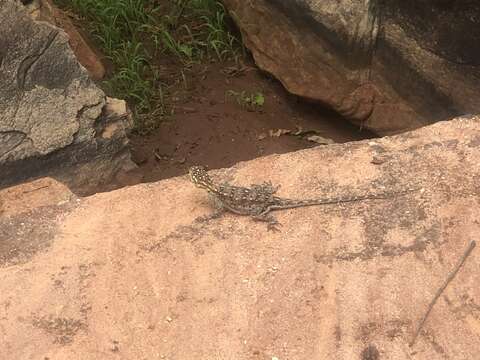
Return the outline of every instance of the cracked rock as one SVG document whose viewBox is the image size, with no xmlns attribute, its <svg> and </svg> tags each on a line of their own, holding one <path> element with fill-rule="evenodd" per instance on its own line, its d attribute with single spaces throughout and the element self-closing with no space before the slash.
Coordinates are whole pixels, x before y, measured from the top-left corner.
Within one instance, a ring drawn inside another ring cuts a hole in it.
<svg viewBox="0 0 480 360">
<path fill-rule="evenodd" d="M 11 0 L 0 0 L 0 114 L 0 187 L 13 184 L 26 179 L 47 175 L 55 177 L 66 183 L 74 190 L 91 188 L 113 176 L 119 168 L 130 162 L 130 156 L 126 147 L 128 143 L 126 136 L 131 126 L 127 110 L 122 114 L 110 114 L 104 108 L 107 101 L 104 92 L 93 83 L 84 67 L 79 64 L 69 45 L 69 39 L 64 31 L 46 22 L 33 20 L 21 3 Z M 113 126 L 116 130 L 107 137 L 100 136 L 104 128 Z"/>
</svg>

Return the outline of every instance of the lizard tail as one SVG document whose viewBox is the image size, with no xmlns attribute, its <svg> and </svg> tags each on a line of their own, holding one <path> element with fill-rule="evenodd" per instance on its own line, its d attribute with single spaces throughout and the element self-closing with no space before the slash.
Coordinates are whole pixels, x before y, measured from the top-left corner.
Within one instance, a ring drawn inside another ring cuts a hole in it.
<svg viewBox="0 0 480 360">
<path fill-rule="evenodd" d="M 290 208 L 303 207 L 308 206 L 323 205 L 354 202 L 366 200 L 385 199 L 391 198 L 396 195 L 401 195 L 406 192 L 402 192 L 400 193 L 389 193 L 371 194 L 355 196 L 347 197 L 336 197 L 320 199 L 299 200 L 291 199 L 282 199 L 280 200 L 282 208 L 284 206 Z"/>
</svg>

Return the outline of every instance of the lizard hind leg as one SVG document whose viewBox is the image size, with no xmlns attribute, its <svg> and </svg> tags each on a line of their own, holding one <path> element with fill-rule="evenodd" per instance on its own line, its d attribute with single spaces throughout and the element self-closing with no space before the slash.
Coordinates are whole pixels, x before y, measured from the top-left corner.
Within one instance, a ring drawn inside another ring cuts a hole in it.
<svg viewBox="0 0 480 360">
<path fill-rule="evenodd" d="M 272 215 L 267 212 L 263 212 L 261 213 L 256 215 L 252 215 L 252 218 L 256 221 L 268 222 L 267 223 L 267 230 L 270 231 L 274 231 L 279 232 L 277 231 L 281 231 L 277 228 L 283 225 Z"/>
</svg>

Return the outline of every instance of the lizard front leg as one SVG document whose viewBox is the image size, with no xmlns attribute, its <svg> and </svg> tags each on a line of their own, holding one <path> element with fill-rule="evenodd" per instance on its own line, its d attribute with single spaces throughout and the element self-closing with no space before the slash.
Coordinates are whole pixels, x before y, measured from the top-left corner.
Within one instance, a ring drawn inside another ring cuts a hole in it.
<svg viewBox="0 0 480 360">
<path fill-rule="evenodd" d="M 227 210 L 222 202 L 222 201 L 212 194 L 209 194 L 210 200 L 211 198 L 211 204 L 212 202 L 214 208 L 214 212 L 210 215 L 209 214 L 208 219 L 214 219 L 218 218 L 223 215 L 226 211 Z"/>
</svg>

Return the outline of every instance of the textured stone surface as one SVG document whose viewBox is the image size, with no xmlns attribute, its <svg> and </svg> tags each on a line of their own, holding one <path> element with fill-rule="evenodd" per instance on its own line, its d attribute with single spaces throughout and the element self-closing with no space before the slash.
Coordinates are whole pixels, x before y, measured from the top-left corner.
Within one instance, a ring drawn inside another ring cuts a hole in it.
<svg viewBox="0 0 480 360">
<path fill-rule="evenodd" d="M 63 31 L 46 22 L 31 20 L 22 4 L 12 0 L 0 0 L 0 102 L 0 186 L 11 184 L 26 178 L 52 173 L 74 186 L 81 185 L 74 176 L 75 166 L 80 163 L 87 163 L 93 168 L 96 160 L 102 169 L 85 175 L 94 185 L 96 175 L 106 179 L 128 158 L 128 154 L 124 154 L 126 147 L 126 133 L 130 124 L 124 117 L 116 118 L 102 112 L 105 104 L 105 95 L 92 81 L 85 70 L 78 62 L 68 44 L 68 37 Z M 123 132 L 107 139 L 98 136 L 106 122 L 105 117 L 112 121 L 119 121 L 123 123 Z"/>
<path fill-rule="evenodd" d="M 480 247 L 476 248 L 435 305 L 413 349 L 408 346 L 427 306 L 472 239 L 478 240 L 480 229 L 480 116 L 443 122 L 394 137 L 328 146 L 256 159 L 212 174 L 217 180 L 243 185 L 271 180 L 281 186 L 278 195 L 301 198 L 413 188 L 417 190 L 392 199 L 278 211 L 275 215 L 283 225 L 281 233 L 267 232 L 265 224 L 231 214 L 209 221 L 200 218 L 214 211 L 205 193 L 191 184 L 186 177 L 130 187 L 81 199 L 47 179 L 0 191 L 4 212 L 0 219 L 0 358 L 5 359 L 299 359 L 379 359 L 396 360 L 477 359 L 480 342 Z"/>
<path fill-rule="evenodd" d="M 374 0 L 297 0 L 293 1 L 271 0 L 248 1 L 234 0 L 224 0 L 225 5 L 242 32 L 245 44 L 251 50 L 258 65 L 279 79 L 290 92 L 317 101 L 334 109 L 352 121 L 384 135 L 414 128 L 459 114 L 480 112 L 480 65 L 478 61 L 480 57 L 480 4 L 474 0 L 457 2 L 423 0 L 411 3 L 399 0 L 378 1 Z"/>
<path fill-rule="evenodd" d="M 101 80 L 105 75 L 105 68 L 97 55 L 76 28 L 68 16 L 63 11 L 59 9 L 49 0 L 34 0 L 27 5 L 27 10 L 32 18 L 36 20 L 46 21 L 62 29 L 67 33 L 69 40 L 69 44 L 78 60 L 87 70 L 90 76 L 95 80 Z"/>
</svg>

